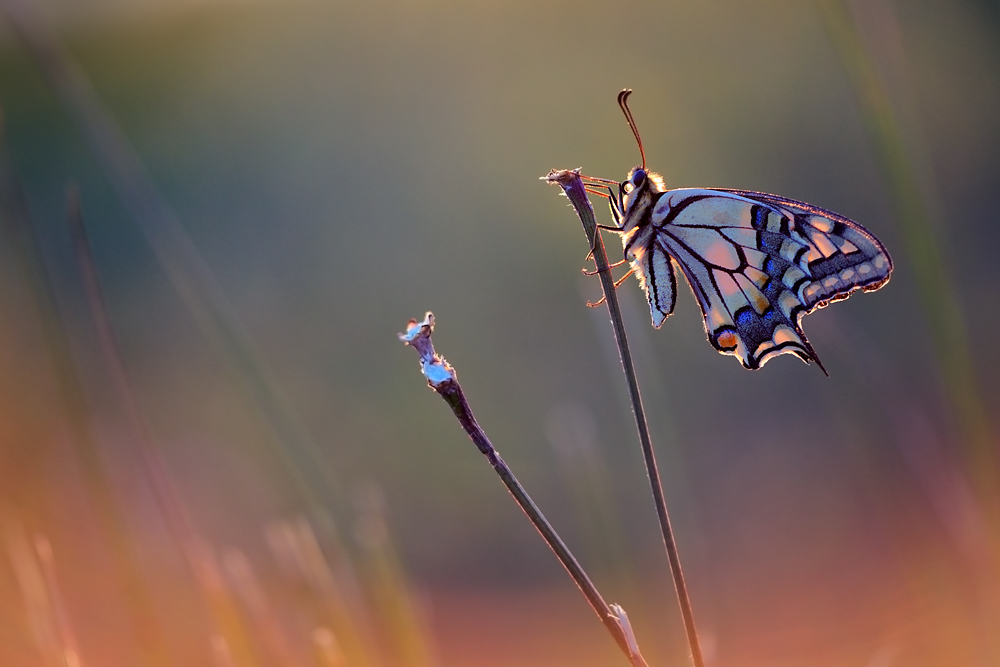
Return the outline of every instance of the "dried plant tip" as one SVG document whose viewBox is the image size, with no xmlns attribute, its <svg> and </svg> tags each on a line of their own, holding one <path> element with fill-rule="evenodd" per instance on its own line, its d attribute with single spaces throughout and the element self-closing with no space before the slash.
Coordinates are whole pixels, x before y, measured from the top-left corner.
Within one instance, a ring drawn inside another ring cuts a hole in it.
<svg viewBox="0 0 1000 667">
<path fill-rule="evenodd" d="M 558 184 L 564 186 L 572 181 L 572 180 L 580 178 L 580 168 L 569 170 L 561 170 L 553 169 L 545 176 L 539 178 L 543 180 L 551 184 Z"/>
<path fill-rule="evenodd" d="M 434 351 L 431 335 L 434 327 L 434 315 L 428 310 L 423 321 L 412 319 L 408 322 L 406 332 L 398 334 L 399 339 L 406 344 L 416 349 L 420 357 L 421 369 L 431 387 L 437 389 L 447 382 L 457 380 L 457 374 L 448 362 Z"/>
<path fill-rule="evenodd" d="M 629 656 L 634 665 L 646 665 L 646 664 L 640 653 L 638 645 L 627 615 L 623 607 L 615 603 L 609 605 L 615 619 L 621 628 L 626 639 L 629 652 Z"/>
<path fill-rule="evenodd" d="M 575 176 L 580 176 L 580 168 L 574 169 L 553 169 L 545 176 L 540 178 L 542 180 L 559 183 L 571 179 Z"/>
<path fill-rule="evenodd" d="M 398 334 L 399 339 L 408 344 L 412 344 L 417 338 L 425 338 L 429 339 L 431 331 L 433 331 L 435 320 L 433 313 L 428 310 L 423 321 L 418 321 L 415 319 L 409 319 L 405 333 Z"/>
</svg>

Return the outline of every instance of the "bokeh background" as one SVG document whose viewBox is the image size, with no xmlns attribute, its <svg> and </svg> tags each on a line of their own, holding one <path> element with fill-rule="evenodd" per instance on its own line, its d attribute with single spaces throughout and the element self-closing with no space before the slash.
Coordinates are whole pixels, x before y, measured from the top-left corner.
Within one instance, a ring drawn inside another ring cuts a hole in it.
<svg viewBox="0 0 1000 667">
<path fill-rule="evenodd" d="M 751 373 L 707 345 L 696 305 L 683 286 L 675 316 L 654 332 L 634 280 L 619 290 L 705 652 L 711 666 L 983 666 L 1000 664 L 996 410 L 999 330 L 1000 13 L 994 3 L 975 0 L 547 3 L 517 2 L 6 0 L 0 27 L 0 102 L 3 112 L 0 263 L 0 665 L 348 665 L 422 667 L 626 664 L 611 640 L 438 397 L 426 388 L 413 353 L 395 338 L 410 318 L 436 313 L 436 346 L 456 367 L 479 421 L 610 601 L 625 605 L 650 665 L 687 665 L 683 636 L 605 310 L 584 307 L 600 295 L 596 279 L 581 276 L 587 242 L 566 199 L 537 179 L 554 167 L 620 180 L 639 157 L 614 95 L 628 85 L 649 163 L 670 185 L 763 189 L 854 217 L 884 240 L 897 266 L 889 285 L 806 317 L 805 329 L 832 377 L 786 355 Z M 74 245 L 71 221 L 82 221 L 89 243 Z"/>
</svg>

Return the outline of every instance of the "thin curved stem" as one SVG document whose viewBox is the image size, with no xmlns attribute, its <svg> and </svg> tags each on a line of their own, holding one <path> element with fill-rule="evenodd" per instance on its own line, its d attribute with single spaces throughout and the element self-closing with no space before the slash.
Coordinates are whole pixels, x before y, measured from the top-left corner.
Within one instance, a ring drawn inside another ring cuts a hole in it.
<svg viewBox="0 0 1000 667">
<path fill-rule="evenodd" d="M 618 605 L 608 605 L 577 560 L 493 446 L 474 416 L 453 368 L 434 349 L 430 337 L 434 324 L 434 314 L 428 313 L 422 322 L 410 320 L 406 332 L 398 335 L 404 343 L 415 348 L 420 356 L 422 370 L 430 385 L 447 403 L 466 432 L 480 451 L 485 456 L 517 503 L 582 592 L 590 605 L 634 667 L 648 667 L 640 654 L 626 616 Z"/>
<path fill-rule="evenodd" d="M 669 517 L 636 376 L 614 283 L 602 238 L 599 232 L 593 208 L 589 200 L 578 170 L 554 170 L 543 180 L 560 185 L 576 211 L 582 223 L 592 250 L 611 319 L 627 384 L 637 429 L 656 510 L 682 617 L 694 667 L 704 667 L 704 660 L 694 620 L 693 610 L 682 571 L 680 559 Z"/>
</svg>

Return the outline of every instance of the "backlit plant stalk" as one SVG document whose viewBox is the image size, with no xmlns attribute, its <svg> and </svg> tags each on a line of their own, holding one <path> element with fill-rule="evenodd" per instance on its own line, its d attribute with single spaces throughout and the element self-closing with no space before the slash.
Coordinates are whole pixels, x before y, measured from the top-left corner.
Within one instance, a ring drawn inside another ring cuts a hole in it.
<svg viewBox="0 0 1000 667">
<path fill-rule="evenodd" d="M 671 526 L 640 393 L 610 266 L 601 236 L 598 231 L 595 215 L 578 170 L 554 170 L 542 179 L 560 186 L 578 214 L 586 233 L 601 282 L 628 388 L 634 416 L 656 510 L 683 621 L 692 661 L 694 667 L 704 667 L 704 661 L 694 621 L 693 611 L 682 570 L 679 555 Z"/>
<path fill-rule="evenodd" d="M 420 356 L 421 368 L 430 386 L 448 403 L 465 431 L 488 460 L 510 493 L 581 590 L 590 605 L 635 667 L 645 667 L 646 663 L 640 653 L 626 615 L 620 606 L 607 604 L 579 563 L 503 460 L 477 422 L 458 382 L 456 372 L 446 360 L 435 352 L 431 339 L 434 322 L 434 315 L 428 311 L 423 321 L 410 320 L 405 333 L 398 334 L 401 341 L 415 348 Z"/>
</svg>

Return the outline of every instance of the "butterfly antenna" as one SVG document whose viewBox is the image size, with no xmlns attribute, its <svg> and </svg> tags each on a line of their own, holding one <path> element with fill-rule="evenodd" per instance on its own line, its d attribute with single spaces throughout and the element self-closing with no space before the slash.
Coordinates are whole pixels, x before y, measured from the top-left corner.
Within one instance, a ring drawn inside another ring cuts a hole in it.
<svg viewBox="0 0 1000 667">
<path fill-rule="evenodd" d="M 639 148 L 642 161 L 642 169 L 645 170 L 646 164 L 643 146 L 638 130 L 631 111 L 628 105 L 628 97 L 632 94 L 633 90 L 625 88 L 618 95 L 618 103 L 624 114 L 637 142 Z"/>
</svg>

